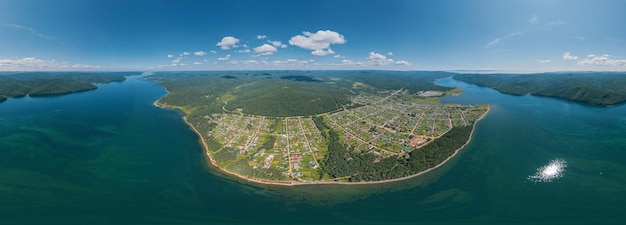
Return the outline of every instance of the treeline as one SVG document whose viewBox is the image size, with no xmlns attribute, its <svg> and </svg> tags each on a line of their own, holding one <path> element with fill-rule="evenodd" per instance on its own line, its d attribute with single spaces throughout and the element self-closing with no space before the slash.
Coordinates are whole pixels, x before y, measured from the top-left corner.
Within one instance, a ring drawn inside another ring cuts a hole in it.
<svg viewBox="0 0 626 225">
<path fill-rule="evenodd" d="M 454 74 L 446 72 L 436 71 L 352 71 L 352 74 L 343 75 L 349 80 L 365 83 L 371 86 L 387 90 L 392 90 L 405 89 L 412 93 L 415 93 L 421 91 L 433 90 L 440 91 L 447 91 L 453 88 L 438 86 L 434 84 L 434 80 L 447 77 L 453 76 Z"/>
<path fill-rule="evenodd" d="M 329 133 L 329 147 L 328 152 L 324 159 L 320 172 L 333 178 L 344 178 L 351 182 L 368 181 L 378 181 L 399 178 L 415 174 L 437 165 L 449 157 L 469 140 L 472 129 L 471 125 L 462 127 L 454 127 L 447 133 L 440 138 L 421 148 L 410 151 L 408 159 L 404 157 L 388 157 L 376 162 L 377 156 L 371 153 L 358 153 L 352 150 L 352 148 L 342 144 L 338 133 L 331 129 Z"/>
<path fill-rule="evenodd" d="M 506 94 L 519 95 L 531 95 L 553 97 L 598 105 L 611 105 L 626 102 L 626 73 L 622 72 L 573 72 L 571 73 L 552 73 L 530 74 L 462 74 L 454 76 L 455 79 L 478 85 L 492 88 Z"/>
<path fill-rule="evenodd" d="M 96 73 L 62 72 L 17 72 L 15 73 L 4 73 L 0 75 L 0 96 L 9 97 L 20 97 L 28 95 L 35 96 L 65 94 L 96 89 L 95 83 L 107 83 L 125 80 L 125 76 L 129 73 Z"/>
</svg>

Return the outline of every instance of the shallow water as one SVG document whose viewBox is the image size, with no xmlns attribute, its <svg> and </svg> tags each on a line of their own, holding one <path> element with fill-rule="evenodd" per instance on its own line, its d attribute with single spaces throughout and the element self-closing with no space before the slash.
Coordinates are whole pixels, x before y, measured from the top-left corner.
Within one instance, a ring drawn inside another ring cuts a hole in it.
<svg viewBox="0 0 626 225">
<path fill-rule="evenodd" d="M 405 181 L 376 185 L 354 186 L 338 185 L 283 187 L 257 185 L 226 176 L 207 166 L 198 138 L 183 122 L 179 112 L 154 107 L 152 103 L 166 93 L 161 87 L 141 77 L 135 77 L 123 82 L 101 85 L 94 91 L 51 97 L 10 99 L 0 105 L 0 224 L 153 224 L 157 223 L 180 224 L 494 224 L 510 223 L 555 224 L 620 224 L 625 220 L 626 180 L 626 106 L 598 107 L 550 98 L 527 96 L 510 96 L 448 78 L 436 81 L 440 86 L 462 87 L 464 95 L 443 98 L 444 103 L 493 104 L 491 111 L 477 126 L 471 143 L 459 155 L 442 167 L 426 175 Z M 526 178 L 536 173 L 537 169 L 558 158 L 568 162 L 561 177 L 550 182 L 531 182 Z"/>
</svg>

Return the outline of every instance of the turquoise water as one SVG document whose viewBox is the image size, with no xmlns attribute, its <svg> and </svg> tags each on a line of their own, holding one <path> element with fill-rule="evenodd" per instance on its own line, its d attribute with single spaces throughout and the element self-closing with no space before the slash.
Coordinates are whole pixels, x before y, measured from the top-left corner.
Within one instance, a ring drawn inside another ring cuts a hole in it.
<svg viewBox="0 0 626 225">
<path fill-rule="evenodd" d="M 183 122 L 179 112 L 155 107 L 151 104 L 166 93 L 157 85 L 140 77 L 133 77 L 124 82 L 101 85 L 94 91 L 54 97 L 10 99 L 0 105 L 0 224 L 323 224 L 622 224 L 626 219 L 626 127 L 626 104 L 608 108 L 591 106 L 556 99 L 528 96 L 510 96 L 448 78 L 436 81 L 440 85 L 464 88 L 464 95 L 444 98 L 444 102 L 470 104 L 493 104 L 490 113 L 478 124 L 471 144 L 449 163 L 429 174 L 405 181 L 377 185 L 357 186 L 326 185 L 322 186 L 277 187 L 252 184 L 223 175 L 207 165 L 197 138 Z M 563 176 L 550 182 L 531 182 L 526 178 L 557 157 L 567 162 Z"/>
</svg>

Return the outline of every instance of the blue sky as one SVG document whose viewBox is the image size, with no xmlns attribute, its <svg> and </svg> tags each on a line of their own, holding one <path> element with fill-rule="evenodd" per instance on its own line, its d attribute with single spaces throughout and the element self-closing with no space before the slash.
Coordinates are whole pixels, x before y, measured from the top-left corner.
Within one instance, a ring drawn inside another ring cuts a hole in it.
<svg viewBox="0 0 626 225">
<path fill-rule="evenodd" d="M 394 70 L 448 70 L 527 71 L 626 70 L 626 0 L 523 0 L 518 1 L 486 0 L 440 0 L 436 1 L 368 0 L 353 1 L 327 0 L 303 1 L 259 0 L 203 1 L 62 0 L 52 1 L 26 0 L 0 0 L 0 70 L 213 70 L 252 69 L 371 69 Z"/>
</svg>

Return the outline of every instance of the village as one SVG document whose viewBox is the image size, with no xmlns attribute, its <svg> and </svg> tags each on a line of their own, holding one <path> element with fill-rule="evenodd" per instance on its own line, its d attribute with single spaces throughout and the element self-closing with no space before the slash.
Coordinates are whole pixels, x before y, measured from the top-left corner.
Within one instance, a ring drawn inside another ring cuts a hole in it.
<svg viewBox="0 0 626 225">
<path fill-rule="evenodd" d="M 228 113 L 214 114 L 209 119 L 218 125 L 207 134 L 224 146 L 216 152 L 230 150 L 235 152 L 237 156 L 229 160 L 216 160 L 219 166 L 226 169 L 243 159 L 252 170 L 280 171 L 284 180 L 314 181 L 320 179 L 319 167 L 328 149 L 328 143 L 314 122 L 313 117 L 321 117 L 326 124 L 342 135 L 342 142 L 356 153 L 370 153 L 376 155 L 378 160 L 387 157 L 409 157 L 408 152 L 417 150 L 446 133 L 454 126 L 469 126 L 487 110 L 486 106 L 469 106 L 434 104 L 423 104 L 415 100 L 426 98 L 400 90 L 356 95 L 352 100 L 358 107 L 346 107 L 339 111 L 312 116 L 282 117 L 273 117 L 249 115 L 241 113 Z"/>
</svg>

